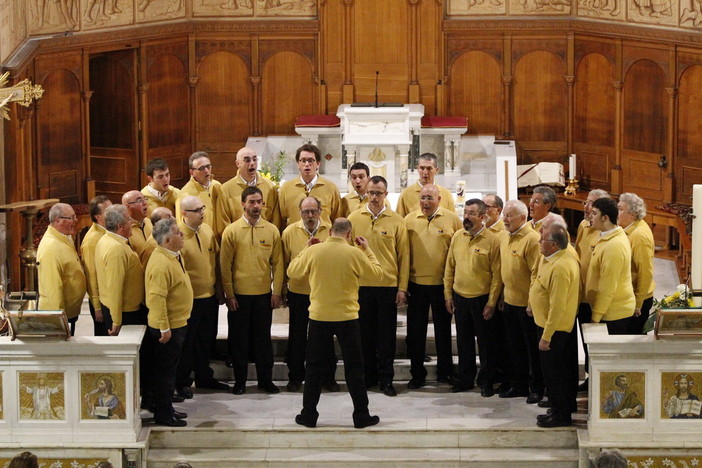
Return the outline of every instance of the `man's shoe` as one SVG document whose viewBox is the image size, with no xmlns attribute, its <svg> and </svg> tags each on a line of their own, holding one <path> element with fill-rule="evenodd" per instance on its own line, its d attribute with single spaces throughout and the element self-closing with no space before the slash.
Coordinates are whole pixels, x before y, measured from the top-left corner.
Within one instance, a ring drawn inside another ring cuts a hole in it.
<svg viewBox="0 0 702 468">
<path fill-rule="evenodd" d="M 501 382 L 496 391 L 499 394 L 507 392 L 511 387 L 511 386 L 503 382 L 502 384 Z"/>
<path fill-rule="evenodd" d="M 297 392 L 300 388 L 301 384 L 299 381 L 291 380 L 290 380 L 286 386 L 286 390 L 289 392 Z"/>
<path fill-rule="evenodd" d="M 167 426 L 172 427 L 182 427 L 187 425 L 187 422 L 185 420 L 174 418 L 176 417 L 172 417 L 168 419 L 155 419 L 155 424 Z"/>
<path fill-rule="evenodd" d="M 544 428 L 566 427 L 572 425 L 572 420 L 566 420 L 556 419 L 550 414 L 549 417 L 542 420 L 537 420 L 537 426 Z"/>
<path fill-rule="evenodd" d="M 262 390 L 267 393 L 270 394 L 276 394 L 280 392 L 279 388 L 272 382 L 267 382 L 265 383 L 259 383 L 258 385 L 258 389 Z"/>
<path fill-rule="evenodd" d="M 486 385 L 481 387 L 481 396 L 484 397 L 492 397 L 495 393 L 495 389 L 494 391 L 493 385 Z"/>
<path fill-rule="evenodd" d="M 231 368 L 233 368 L 233 363 L 228 357 L 225 361 L 225 363 L 226 367 Z"/>
<path fill-rule="evenodd" d="M 190 387 L 184 387 L 180 389 L 177 392 L 178 395 L 185 399 L 192 399 L 193 397 L 193 393 Z"/>
<path fill-rule="evenodd" d="M 529 395 L 529 391 L 521 391 L 513 387 L 508 390 L 500 393 L 499 392 L 499 397 L 502 398 L 508 398 L 525 397 Z"/>
<path fill-rule="evenodd" d="M 380 390 L 384 395 L 388 396 L 393 397 L 397 395 L 397 391 L 396 390 L 392 384 L 388 384 L 383 386 L 382 387 L 381 385 Z"/>
<path fill-rule="evenodd" d="M 378 381 L 377 380 L 375 381 L 365 381 L 365 385 L 366 389 L 369 389 L 378 385 Z"/>
<path fill-rule="evenodd" d="M 543 398 L 543 394 L 538 392 L 533 392 L 528 395 L 526 402 L 528 404 L 534 404 L 540 402 Z"/>
<path fill-rule="evenodd" d="M 230 391 L 231 387 L 225 383 L 215 380 L 211 380 L 213 381 L 203 384 L 196 384 L 197 388 L 214 390 L 221 391 Z"/>
<path fill-rule="evenodd" d="M 333 392 L 331 393 L 339 392 L 341 389 L 340 385 L 334 380 L 324 385 L 323 388 L 328 392 Z"/>
<path fill-rule="evenodd" d="M 450 392 L 452 393 L 456 393 L 465 392 L 473 389 L 475 385 L 465 385 L 455 384 L 450 388 Z"/>
<path fill-rule="evenodd" d="M 537 422 L 540 421 L 546 420 L 552 416 L 552 410 L 550 409 L 549 408 L 545 414 L 543 414 L 537 415 Z"/>
<path fill-rule="evenodd" d="M 375 415 L 374 416 L 370 416 L 361 420 L 354 420 L 354 427 L 358 429 L 361 429 L 366 427 L 373 426 L 378 424 L 380 420 L 379 416 Z"/>
<path fill-rule="evenodd" d="M 303 415 L 299 414 L 295 416 L 295 420 L 296 424 L 304 426 L 309 428 L 313 428 L 316 427 L 316 421 L 312 421 L 305 419 Z"/>
<path fill-rule="evenodd" d="M 174 418 L 179 419 L 185 419 L 188 417 L 187 413 L 174 410 L 173 415 Z"/>
<path fill-rule="evenodd" d="M 413 377 L 408 383 L 408 389 L 418 389 L 423 387 L 427 384 L 425 380 L 414 379 Z"/>
<path fill-rule="evenodd" d="M 538 407 L 543 408 L 551 408 L 552 406 L 551 401 L 547 399 L 545 400 L 539 401 L 537 404 Z"/>
<path fill-rule="evenodd" d="M 172 395 L 172 402 L 175 403 L 180 403 L 185 401 L 185 398 L 180 395 L 176 393 Z"/>
<path fill-rule="evenodd" d="M 424 362 L 427 363 L 432 361 L 432 357 L 430 355 L 426 354 L 425 354 L 424 358 Z"/>
<path fill-rule="evenodd" d="M 453 385 L 455 381 L 454 377 L 452 376 L 441 376 L 437 377 L 437 382 L 441 383 L 445 383 L 451 385 Z"/>
<path fill-rule="evenodd" d="M 578 389 L 577 387 L 578 392 L 587 392 L 589 389 L 589 378 L 586 378 L 582 383 L 578 385 Z"/>
<path fill-rule="evenodd" d="M 235 395 L 242 395 L 246 393 L 246 389 L 245 385 L 235 384 L 232 390 L 232 393 Z"/>
</svg>

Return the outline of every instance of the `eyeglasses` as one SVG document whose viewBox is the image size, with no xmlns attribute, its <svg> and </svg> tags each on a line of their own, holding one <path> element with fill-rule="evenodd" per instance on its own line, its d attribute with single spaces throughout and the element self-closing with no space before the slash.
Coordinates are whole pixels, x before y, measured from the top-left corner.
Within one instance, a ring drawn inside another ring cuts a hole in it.
<svg viewBox="0 0 702 468">
<path fill-rule="evenodd" d="M 498 206 L 492 205 L 487 205 L 486 203 L 486 209 L 489 209 L 498 208 Z"/>
<path fill-rule="evenodd" d="M 212 169 L 212 164 L 207 164 L 193 169 L 202 172 Z"/>
<path fill-rule="evenodd" d="M 432 196 L 423 196 L 419 198 L 421 199 L 419 200 L 424 201 L 432 201 L 436 199 Z"/>
<path fill-rule="evenodd" d="M 141 204 L 145 203 L 145 199 L 140 197 L 140 198 L 135 199 L 134 201 L 129 202 L 125 203 L 128 205 L 137 204 Z"/>
<path fill-rule="evenodd" d="M 205 211 L 206 207 L 204 205 L 199 208 L 195 209 L 185 209 L 184 211 L 188 212 L 197 213 L 202 213 Z"/>
<path fill-rule="evenodd" d="M 369 196 L 381 196 L 385 194 L 385 192 L 377 191 L 372 191 L 370 190 L 367 192 Z"/>
<path fill-rule="evenodd" d="M 74 221 L 77 220 L 77 216 L 75 215 L 69 217 L 65 216 L 60 216 L 57 218 L 62 219 Z"/>
<path fill-rule="evenodd" d="M 588 206 L 593 204 L 593 202 L 589 200 L 587 200 L 582 202 L 583 206 Z"/>
<path fill-rule="evenodd" d="M 313 209 L 309 209 L 307 210 L 300 210 L 300 212 L 302 215 L 311 216 L 316 214 L 319 213 L 320 210 Z"/>
<path fill-rule="evenodd" d="M 304 164 L 312 164 L 316 163 L 316 159 L 312 158 L 300 158 L 298 161 L 299 163 Z"/>
</svg>

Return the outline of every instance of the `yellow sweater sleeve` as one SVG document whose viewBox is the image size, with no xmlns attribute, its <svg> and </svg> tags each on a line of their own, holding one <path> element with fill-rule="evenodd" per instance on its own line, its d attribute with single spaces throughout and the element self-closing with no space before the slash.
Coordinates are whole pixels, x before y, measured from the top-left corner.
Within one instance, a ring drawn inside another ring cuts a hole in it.
<svg viewBox="0 0 702 468">
<path fill-rule="evenodd" d="M 231 297 L 234 295 L 233 286 L 233 281 L 234 259 L 236 254 L 237 244 L 235 235 L 236 233 L 233 228 L 234 224 L 230 224 L 224 231 L 222 237 L 222 243 L 220 249 L 220 262 L 222 285 L 223 290 L 226 297 Z"/>
</svg>

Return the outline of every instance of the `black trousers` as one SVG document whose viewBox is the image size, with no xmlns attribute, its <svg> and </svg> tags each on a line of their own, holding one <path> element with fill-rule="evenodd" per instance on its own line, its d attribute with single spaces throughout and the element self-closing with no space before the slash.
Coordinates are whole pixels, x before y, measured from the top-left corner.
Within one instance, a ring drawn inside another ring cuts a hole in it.
<svg viewBox="0 0 702 468">
<path fill-rule="evenodd" d="M 140 386 L 143 398 L 147 399 L 151 399 L 151 390 L 153 386 L 154 374 L 154 353 L 153 340 L 149 339 L 149 333 L 148 329 L 144 335 L 139 352 L 139 358 L 140 368 L 139 372 L 140 378 Z M 123 311 L 122 316 L 122 326 L 127 325 L 143 325 L 148 327 L 148 310 L 145 305 L 141 304 L 139 309 L 135 311 Z M 114 326 L 109 308 L 102 304 L 101 307 L 103 314 L 103 323 L 107 331 Z"/>
<path fill-rule="evenodd" d="M 345 377 L 349 393 L 352 399 L 354 408 L 353 413 L 354 421 L 367 420 L 369 416 L 368 405 L 368 398 L 364 380 L 364 367 L 361 346 L 361 339 L 359 321 L 354 320 L 335 322 L 324 322 L 310 319 L 307 351 L 306 358 L 306 380 L 304 388 L 302 416 L 307 420 L 316 422 L 318 415 L 317 407 L 320 397 L 322 385 L 330 378 L 328 364 L 330 357 L 334 355 L 333 337 L 336 336 L 340 346 L 344 363 Z"/>
<path fill-rule="evenodd" d="M 394 360 L 396 348 L 397 310 L 396 302 L 397 287 L 359 287 L 359 313 L 366 384 L 371 385 L 377 382 L 382 386 L 391 384 L 394 377 Z"/>
<path fill-rule="evenodd" d="M 571 413 L 577 409 L 578 366 L 577 357 L 577 344 L 576 329 L 569 332 L 556 331 L 551 338 L 549 351 L 539 351 L 544 378 L 549 394 L 549 400 L 552 406 L 552 413 L 555 419 L 571 422 Z M 537 327 L 537 332 L 540 337 L 544 328 Z"/>
<path fill-rule="evenodd" d="M 177 368 L 187 333 L 187 326 L 171 329 L 171 339 L 166 343 L 160 343 L 161 334 L 160 330 L 149 327 L 147 333 L 154 349 L 154 378 L 152 384 L 152 392 L 154 400 L 154 416 L 156 420 L 167 420 L 171 418 L 174 410 L 172 404 L 172 396 L 174 392 Z"/>
<path fill-rule="evenodd" d="M 580 333 L 580 338 L 584 352 L 585 357 L 584 366 L 585 372 L 589 374 L 589 355 L 587 346 L 584 339 L 583 328 L 582 329 L 583 324 L 587 323 L 591 323 L 592 319 L 592 313 L 590 305 L 587 303 L 580 303 L 578 308 L 577 319 L 578 326 Z"/>
<path fill-rule="evenodd" d="M 653 303 L 653 297 L 649 298 L 644 300 L 642 304 L 641 311 L 641 315 L 637 317 L 635 316 L 632 317 L 629 323 L 628 334 L 643 334 L 643 328 L 647 320 L 648 320 Z"/>
<path fill-rule="evenodd" d="M 601 319 L 601 323 L 606 324 L 608 331 L 608 335 L 618 335 L 629 334 L 630 323 L 633 317 L 633 314 L 632 316 L 616 320 L 606 321 Z"/>
<path fill-rule="evenodd" d="M 206 386 L 214 382 L 214 372 L 210 366 L 210 347 L 212 340 L 216 338 L 217 330 L 216 326 L 219 307 L 216 295 L 208 298 L 194 299 L 190 318 L 187 323 L 187 332 L 176 376 L 176 388 L 190 387 L 194 383 L 190 373 L 194 373 L 194 380 L 198 386 Z"/>
<path fill-rule="evenodd" d="M 79 317 L 77 315 L 76 317 L 67 319 L 68 322 L 70 327 L 70 335 L 73 336 L 75 335 L 75 331 L 76 323 Z"/>
<path fill-rule="evenodd" d="M 234 376 L 237 385 L 245 385 L 248 373 L 248 363 L 253 357 L 256 367 L 258 384 L 264 384 L 272 381 L 273 354 L 271 336 L 270 332 L 272 319 L 271 293 L 259 295 L 236 295 L 239 310 L 233 311 L 228 311 L 228 347 L 230 359 L 233 364 Z"/>
<path fill-rule="evenodd" d="M 305 358 L 307 346 L 307 342 L 310 299 L 308 295 L 295 293 L 290 290 L 287 295 L 287 300 L 289 308 L 289 331 L 286 355 L 286 361 L 288 369 L 289 381 L 303 382 L 305 379 Z M 325 384 L 335 381 L 335 377 L 337 364 L 337 358 L 334 352 L 331 353 L 329 364 L 331 374 L 329 381 L 325 381 Z"/>
<path fill-rule="evenodd" d="M 477 383 L 480 387 L 495 383 L 498 375 L 498 359 L 499 345 L 497 321 L 498 317 L 494 315 L 489 321 L 483 318 L 483 310 L 489 298 L 489 294 L 473 298 L 466 298 L 454 293 L 453 295 L 455 310 L 457 338 L 457 344 L 459 359 L 459 369 L 457 383 L 462 386 L 473 386 L 476 380 L 477 369 L 475 355 L 475 340 L 477 336 L 480 364 L 480 370 L 477 376 Z"/>
<path fill-rule="evenodd" d="M 526 315 L 526 307 L 515 306 L 505 303 L 503 316 L 508 349 L 508 364 L 507 369 L 511 386 L 519 391 L 529 391 L 543 394 L 544 390 L 543 374 L 541 369 L 538 345 L 540 337 L 537 333 L 536 325 L 532 317 Z"/>
<path fill-rule="evenodd" d="M 93 320 L 94 336 L 108 336 L 108 330 L 105 326 L 105 322 L 98 322 L 95 320 L 96 316 L 95 309 L 91 301 L 89 299 L 89 309 Z"/>
<path fill-rule="evenodd" d="M 426 342 L 429 314 L 429 310 L 431 306 L 434 327 L 437 358 L 437 374 L 438 378 L 453 377 L 454 373 L 452 356 L 451 337 L 451 324 L 452 316 L 446 309 L 443 291 L 443 285 L 420 285 L 409 281 L 408 287 L 407 330 L 406 344 L 408 356 L 411 362 L 411 371 L 412 378 L 422 381 L 426 379 L 427 373 L 424 363 L 424 359 L 426 352 Z"/>
</svg>

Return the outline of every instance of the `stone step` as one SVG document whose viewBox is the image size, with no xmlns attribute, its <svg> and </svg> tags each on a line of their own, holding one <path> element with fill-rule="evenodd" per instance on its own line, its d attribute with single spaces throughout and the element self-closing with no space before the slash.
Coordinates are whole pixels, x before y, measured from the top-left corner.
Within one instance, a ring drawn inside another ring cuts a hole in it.
<svg viewBox="0 0 702 468">
<path fill-rule="evenodd" d="M 440 447 L 438 448 L 366 448 L 358 449 L 338 448 L 310 450 L 306 448 L 210 449 L 169 449 L 149 450 L 147 458 L 146 468 L 171 468 L 173 464 L 179 461 L 186 461 L 198 468 L 213 468 L 247 466 L 305 467 L 328 466 L 345 467 L 356 466 L 409 467 L 417 466 L 450 467 L 501 468 L 508 466 L 518 466 L 524 468 L 578 468 L 578 449 L 555 449 L 545 450 L 537 448 L 502 449 L 450 448 Z"/>
<path fill-rule="evenodd" d="M 342 446 L 348 449 L 381 449 L 390 447 L 398 449 L 422 448 L 427 449 L 442 447 L 448 449 L 488 448 L 501 449 L 573 449 L 577 447 L 577 434 L 575 428 L 541 429 L 532 426 L 528 428 L 506 429 L 467 429 L 425 430 L 373 428 L 362 431 L 356 430 L 350 427 L 282 429 L 277 430 L 218 428 L 195 428 L 173 429 L 156 427 L 151 429 L 149 440 L 150 449 L 168 449 L 176 447 L 182 449 L 218 449 L 222 448 L 275 449 L 333 449 Z"/>
</svg>

